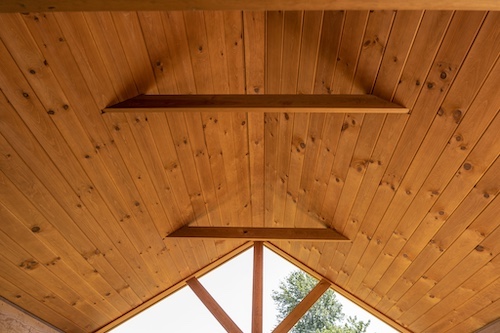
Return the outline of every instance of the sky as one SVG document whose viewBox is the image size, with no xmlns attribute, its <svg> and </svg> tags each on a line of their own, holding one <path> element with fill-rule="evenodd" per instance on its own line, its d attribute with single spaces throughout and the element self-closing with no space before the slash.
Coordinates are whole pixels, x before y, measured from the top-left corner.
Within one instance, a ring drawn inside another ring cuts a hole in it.
<svg viewBox="0 0 500 333">
<path fill-rule="evenodd" d="M 222 333 L 226 332 L 189 287 L 185 287 L 122 324 L 109 332 L 114 333 L 133 333 L 137 332 L 158 333 L 191 333 L 195 332 Z M 251 332 L 252 282 L 253 260 L 253 247 L 200 278 L 199 281 L 244 333 Z M 277 324 L 276 318 L 277 314 L 271 295 L 273 290 L 278 290 L 279 284 L 288 274 L 298 268 L 270 250 L 264 247 L 264 279 L 263 332 L 271 332 Z M 343 304 L 343 311 L 347 317 L 356 315 L 359 320 L 371 320 L 367 333 L 390 333 L 398 331 L 389 326 L 337 293 L 337 299 Z"/>
</svg>

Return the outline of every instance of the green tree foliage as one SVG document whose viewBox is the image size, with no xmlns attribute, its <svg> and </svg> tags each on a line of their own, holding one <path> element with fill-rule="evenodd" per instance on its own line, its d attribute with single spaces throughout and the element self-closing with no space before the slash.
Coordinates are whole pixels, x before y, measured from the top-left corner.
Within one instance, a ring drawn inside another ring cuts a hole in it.
<svg viewBox="0 0 500 333">
<path fill-rule="evenodd" d="M 333 290 L 328 289 L 291 330 L 292 333 L 365 333 L 370 321 L 365 322 L 357 320 L 356 316 L 345 318 L 345 314 L 342 311 L 342 305 L 339 303 Z M 272 296 L 279 313 L 277 318 L 280 323 L 306 295 L 313 289 L 317 282 L 314 278 L 302 271 L 294 271 L 285 278 L 285 280 L 280 282 L 279 290 L 274 290 Z"/>
</svg>

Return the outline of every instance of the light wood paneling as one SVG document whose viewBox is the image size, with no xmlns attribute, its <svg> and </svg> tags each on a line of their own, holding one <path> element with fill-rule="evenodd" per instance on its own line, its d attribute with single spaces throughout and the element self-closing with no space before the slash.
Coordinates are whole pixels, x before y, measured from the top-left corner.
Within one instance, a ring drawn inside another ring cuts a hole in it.
<svg viewBox="0 0 500 333">
<path fill-rule="evenodd" d="M 192 240 L 168 238 L 170 233 L 184 226 L 320 228 L 328 225 L 352 241 L 341 243 L 277 240 L 273 245 L 309 269 L 323 275 L 341 292 L 403 330 L 430 332 L 471 332 L 487 324 L 498 316 L 498 276 L 500 115 L 499 12 L 431 11 L 424 7 L 454 10 L 470 6 L 495 8 L 491 2 L 356 2 L 356 9 L 338 1 L 328 3 L 336 12 L 315 1 L 307 4 L 308 11 L 292 6 L 276 11 L 262 11 L 262 2 L 245 2 L 256 11 L 241 11 L 241 3 L 236 2 L 203 2 L 204 6 L 234 11 L 58 12 L 19 14 L 0 14 L 0 259 L 2 266 L 0 288 L 2 296 L 66 332 L 85 332 L 109 328 L 181 287 L 187 280 L 239 248 L 245 240 Z M 273 95 L 291 94 L 307 100 L 309 94 L 371 94 L 409 109 L 409 114 L 250 112 L 220 110 L 162 113 L 104 113 L 100 110 L 143 93 L 170 95 L 226 95 L 263 94 L 263 100 L 276 99 Z M 0 5 L 0 12 L 13 4 L 8 1 Z M 130 0 L 121 6 L 138 6 Z M 25 13 L 35 3 L 26 2 Z"/>
</svg>

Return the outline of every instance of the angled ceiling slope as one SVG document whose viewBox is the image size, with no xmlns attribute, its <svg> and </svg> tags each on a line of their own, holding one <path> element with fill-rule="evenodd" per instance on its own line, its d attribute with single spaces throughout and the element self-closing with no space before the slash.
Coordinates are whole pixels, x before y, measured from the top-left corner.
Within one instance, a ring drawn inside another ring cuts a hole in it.
<svg viewBox="0 0 500 333">
<path fill-rule="evenodd" d="M 185 225 L 248 228 L 308 228 L 329 226 L 351 241 L 340 243 L 274 241 L 276 247 L 337 285 L 341 290 L 412 332 L 472 332 L 498 319 L 500 287 L 499 153 L 500 13 L 497 1 L 431 1 L 446 11 L 423 11 L 427 2 L 413 11 L 373 10 L 367 1 L 356 2 L 359 10 L 300 11 L 319 4 L 296 11 L 52 12 L 51 1 L 25 2 L 22 13 L 0 14 L 0 292 L 3 297 L 67 332 L 93 332 L 157 297 L 244 244 L 243 240 L 178 240 L 165 237 Z M 103 108 L 142 94 L 264 94 L 371 94 L 409 109 L 411 114 L 208 113 L 100 113 Z M 385 1 L 383 9 L 398 8 L 409 2 Z M 12 10 L 19 1 L 1 1 L 0 10 Z M 48 6 L 45 13 L 33 13 L 34 5 Z M 87 4 L 96 10 L 97 1 L 57 3 Z M 478 3 L 477 11 L 460 11 Z"/>
</svg>

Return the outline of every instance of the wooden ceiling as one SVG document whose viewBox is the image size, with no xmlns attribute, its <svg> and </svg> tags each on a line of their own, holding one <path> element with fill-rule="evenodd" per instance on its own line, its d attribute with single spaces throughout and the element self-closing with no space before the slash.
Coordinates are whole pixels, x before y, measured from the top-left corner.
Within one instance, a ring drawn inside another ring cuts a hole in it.
<svg viewBox="0 0 500 333">
<path fill-rule="evenodd" d="M 333 227 L 352 241 L 340 243 L 274 241 L 273 245 L 323 276 L 403 330 L 414 332 L 471 332 L 497 319 L 500 312 L 500 203 L 497 197 L 500 187 L 500 63 L 500 12 L 350 10 L 346 11 L 192 11 L 15 13 L 0 15 L 0 293 L 5 298 L 66 332 L 92 332 L 106 325 L 238 249 L 245 241 L 172 239 L 165 236 L 184 225 L 250 227 Z M 366 114 L 202 112 L 176 113 L 102 113 L 101 109 L 141 94 L 313 94 L 372 94 L 411 109 L 409 114 Z"/>
</svg>

